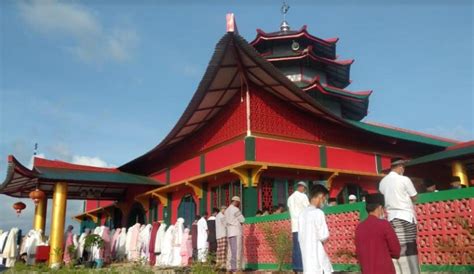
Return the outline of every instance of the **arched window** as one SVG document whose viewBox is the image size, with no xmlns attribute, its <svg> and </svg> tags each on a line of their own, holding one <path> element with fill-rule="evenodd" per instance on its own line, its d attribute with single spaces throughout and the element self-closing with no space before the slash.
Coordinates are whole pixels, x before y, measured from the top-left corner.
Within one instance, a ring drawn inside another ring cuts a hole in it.
<svg viewBox="0 0 474 274">
<path fill-rule="evenodd" d="M 182 199 L 179 205 L 178 210 L 178 217 L 180 217 L 184 219 L 184 226 L 190 228 L 194 219 L 196 215 L 196 205 L 194 200 L 192 196 L 191 195 L 187 195 L 182 198 Z"/>
<path fill-rule="evenodd" d="M 127 227 L 130 227 L 137 223 L 144 224 L 145 222 L 145 211 L 140 203 L 134 203 L 131 209 L 127 219 Z"/>
</svg>

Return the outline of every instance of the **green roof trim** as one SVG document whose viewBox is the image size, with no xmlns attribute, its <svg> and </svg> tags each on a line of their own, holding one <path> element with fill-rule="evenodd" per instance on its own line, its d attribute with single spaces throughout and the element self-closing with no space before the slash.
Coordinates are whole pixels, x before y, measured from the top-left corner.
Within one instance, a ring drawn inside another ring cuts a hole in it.
<svg viewBox="0 0 474 274">
<path fill-rule="evenodd" d="M 39 177 L 43 179 L 55 180 L 60 181 L 62 180 L 67 181 L 88 181 L 93 182 L 116 183 L 122 184 L 143 185 L 160 185 L 164 184 L 148 177 L 122 172 L 102 172 L 92 171 L 74 170 L 66 169 L 44 168 L 38 168 L 39 172 L 40 172 Z"/>
<path fill-rule="evenodd" d="M 414 142 L 422 143 L 435 146 L 444 147 L 448 147 L 456 144 L 455 142 L 451 142 L 425 136 L 407 132 L 391 128 L 375 125 L 353 120 L 345 119 L 345 121 L 354 126 L 361 129 L 374 133 L 390 137 L 404 140 Z"/>
<path fill-rule="evenodd" d="M 349 97 L 357 98 L 359 99 L 368 100 L 368 99 L 370 96 L 370 94 L 358 94 L 354 93 L 344 92 L 340 90 L 335 89 L 328 86 L 322 86 L 324 90 L 334 93 Z"/>
<path fill-rule="evenodd" d="M 438 161 L 469 155 L 471 154 L 474 159 L 474 145 L 470 145 L 472 146 L 464 147 L 457 149 L 447 150 L 427 155 L 412 160 L 406 165 L 409 166 L 413 166 L 426 163 Z"/>
</svg>

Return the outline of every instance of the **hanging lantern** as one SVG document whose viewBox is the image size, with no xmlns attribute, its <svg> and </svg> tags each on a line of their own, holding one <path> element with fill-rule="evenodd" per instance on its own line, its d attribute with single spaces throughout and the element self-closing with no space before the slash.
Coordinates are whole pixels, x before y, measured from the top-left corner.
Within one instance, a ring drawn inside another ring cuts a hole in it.
<svg viewBox="0 0 474 274">
<path fill-rule="evenodd" d="M 45 198 L 45 193 L 37 188 L 34 191 L 30 192 L 29 197 L 34 201 L 35 205 L 36 207 L 40 201 Z"/>
<path fill-rule="evenodd" d="M 20 212 L 26 208 L 26 205 L 22 202 L 16 202 L 13 206 L 13 207 L 15 210 L 17 214 L 17 216 L 18 216 L 22 213 Z"/>
</svg>

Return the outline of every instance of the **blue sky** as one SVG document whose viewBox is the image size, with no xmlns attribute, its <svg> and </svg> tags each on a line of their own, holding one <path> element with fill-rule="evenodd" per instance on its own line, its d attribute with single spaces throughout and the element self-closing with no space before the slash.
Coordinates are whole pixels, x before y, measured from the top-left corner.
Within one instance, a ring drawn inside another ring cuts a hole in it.
<svg viewBox="0 0 474 274">
<path fill-rule="evenodd" d="M 193 2 L 165 1 L 65 1 L 1 1 L 0 72 L 0 178 L 4 179 L 7 154 L 13 154 L 26 165 L 30 162 L 35 141 L 39 143 L 39 153 L 48 158 L 104 166 L 120 165 L 142 154 L 158 143 L 174 125 L 195 91 L 217 42 L 225 32 L 225 13 L 234 11 L 241 36 L 250 41 L 254 39 L 257 27 L 269 32 L 277 30 L 281 20 L 280 1 L 228 1 L 205 1 Z M 374 89 L 366 121 L 374 121 L 462 140 L 474 139 L 473 50 L 473 1 L 444 2 L 439 1 L 405 2 L 391 1 L 388 6 L 375 1 L 289 1 L 290 9 L 287 20 L 294 30 L 306 24 L 310 33 L 321 38 L 340 37 L 337 48 L 340 59 L 355 58 L 351 73 L 353 82 L 347 89 L 356 90 Z M 0 196 L 0 204 L 9 210 L 0 216 L 0 229 L 18 224 L 26 229 L 30 225 L 33 208 L 31 202 L 22 217 L 16 218 L 10 208 L 15 199 Z M 71 216 L 81 210 L 81 203 L 75 202 L 69 204 Z"/>
</svg>

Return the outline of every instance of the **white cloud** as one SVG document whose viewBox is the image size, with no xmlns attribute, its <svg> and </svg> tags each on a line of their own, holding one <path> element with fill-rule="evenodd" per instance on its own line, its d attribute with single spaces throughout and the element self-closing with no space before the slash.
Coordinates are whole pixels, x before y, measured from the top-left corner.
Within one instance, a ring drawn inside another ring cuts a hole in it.
<svg viewBox="0 0 474 274">
<path fill-rule="evenodd" d="M 20 14 L 27 25 L 38 32 L 51 37 L 60 36 L 70 40 L 72 45 L 59 45 L 83 61 L 89 63 L 103 63 L 107 61 L 121 62 L 129 60 L 132 56 L 132 52 L 137 45 L 139 39 L 136 30 L 120 28 L 105 29 L 94 13 L 85 7 L 76 3 L 68 2 L 63 2 L 56 0 L 40 0 L 36 1 L 20 1 L 19 6 Z"/>
<path fill-rule="evenodd" d="M 111 165 L 110 165 L 103 160 L 98 157 L 81 156 L 75 155 L 73 157 L 72 163 L 81 165 L 85 165 L 99 167 L 111 167 Z"/>
</svg>

